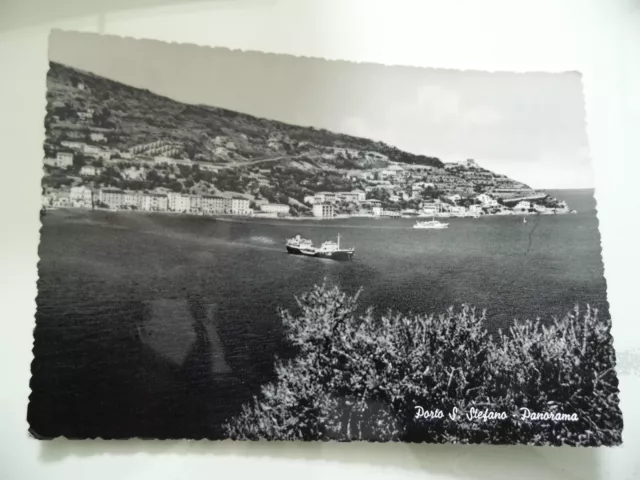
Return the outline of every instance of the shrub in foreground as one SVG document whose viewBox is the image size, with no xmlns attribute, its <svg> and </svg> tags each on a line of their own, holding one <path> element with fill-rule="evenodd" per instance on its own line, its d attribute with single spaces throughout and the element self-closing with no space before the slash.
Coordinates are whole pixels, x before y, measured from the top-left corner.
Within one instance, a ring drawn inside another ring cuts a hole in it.
<svg viewBox="0 0 640 480">
<path fill-rule="evenodd" d="M 515 443 L 593 445 L 620 443 L 622 424 L 617 395 L 617 381 L 614 370 L 615 359 L 607 322 L 598 319 L 596 310 L 574 311 L 549 325 L 529 321 L 515 324 L 507 334 L 489 335 L 485 327 L 485 316 L 467 306 L 438 315 L 403 315 L 391 312 L 377 317 L 372 309 L 358 314 L 358 296 L 321 285 L 297 298 L 300 314 L 280 311 L 288 341 L 298 350 L 294 360 L 276 362 L 276 380 L 262 388 L 261 395 L 244 406 L 241 413 L 225 425 L 228 436 L 235 439 L 310 440 L 348 440 Z M 521 407 L 533 412 L 575 413 L 579 420 L 558 422 L 523 418 Z M 505 412 L 504 419 L 469 419 L 476 411 Z M 442 411 L 441 419 L 415 418 L 418 405 L 426 411 Z"/>
</svg>

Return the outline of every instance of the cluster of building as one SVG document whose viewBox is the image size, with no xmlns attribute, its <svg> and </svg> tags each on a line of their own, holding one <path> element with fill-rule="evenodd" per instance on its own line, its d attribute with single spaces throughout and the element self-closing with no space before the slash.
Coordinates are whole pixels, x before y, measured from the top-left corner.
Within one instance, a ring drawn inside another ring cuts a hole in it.
<svg viewBox="0 0 640 480">
<path fill-rule="evenodd" d="M 304 198 L 304 202 L 311 205 L 327 203 L 336 203 L 341 201 L 348 202 L 364 202 L 366 199 L 366 191 L 358 190 L 347 192 L 319 192 L 313 195 L 305 196 Z"/>
<path fill-rule="evenodd" d="M 259 210 L 255 211 L 250 207 L 250 201 L 242 196 L 226 197 L 211 195 L 189 195 L 178 193 L 138 192 L 107 188 L 95 191 L 85 186 L 76 186 L 67 191 L 57 191 L 44 194 L 42 198 L 44 207 L 108 208 L 114 210 L 134 210 L 199 214 L 222 214 L 246 216 L 251 215 L 270 217 L 287 216 L 290 212 L 290 205 L 265 203 L 258 206 Z"/>
<path fill-rule="evenodd" d="M 127 153 L 131 155 L 160 156 L 169 157 L 178 153 L 182 150 L 182 145 L 176 142 L 165 140 L 158 140 L 160 141 L 151 142 L 134 146 L 129 149 Z"/>
</svg>

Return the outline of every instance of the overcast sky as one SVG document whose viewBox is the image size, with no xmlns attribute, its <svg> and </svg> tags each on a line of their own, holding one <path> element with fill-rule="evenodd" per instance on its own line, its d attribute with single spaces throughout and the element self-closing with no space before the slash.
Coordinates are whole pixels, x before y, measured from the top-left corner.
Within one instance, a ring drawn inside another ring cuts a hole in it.
<svg viewBox="0 0 640 480">
<path fill-rule="evenodd" d="M 579 73 L 550 74 L 544 73 L 514 74 L 443 70 L 334 61 L 129 39 L 116 37 L 54 31 L 50 39 L 50 59 L 185 102 L 218 106 L 290 123 L 327 129 L 383 141 L 413 153 L 436 156 L 447 162 L 473 158 L 483 166 L 538 188 L 592 188 L 594 183 L 588 148 L 581 80 Z"/>
</svg>

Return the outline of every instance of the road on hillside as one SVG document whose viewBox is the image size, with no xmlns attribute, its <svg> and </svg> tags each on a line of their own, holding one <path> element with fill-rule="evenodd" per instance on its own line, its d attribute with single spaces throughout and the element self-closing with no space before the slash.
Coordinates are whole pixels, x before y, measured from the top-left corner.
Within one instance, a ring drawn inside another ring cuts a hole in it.
<svg viewBox="0 0 640 480">
<path fill-rule="evenodd" d="M 296 158 L 296 156 L 281 156 L 277 157 L 273 157 L 261 159 L 242 162 L 231 164 L 220 165 L 225 168 L 232 168 L 243 167 L 262 163 L 273 162 L 283 160 L 290 160 Z"/>
</svg>

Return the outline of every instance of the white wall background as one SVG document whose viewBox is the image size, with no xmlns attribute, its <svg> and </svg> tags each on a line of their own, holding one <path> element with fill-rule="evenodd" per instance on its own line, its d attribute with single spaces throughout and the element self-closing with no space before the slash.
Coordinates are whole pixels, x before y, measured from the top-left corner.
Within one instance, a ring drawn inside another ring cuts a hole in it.
<svg viewBox="0 0 640 480">
<path fill-rule="evenodd" d="M 454 479 L 532 478 L 621 479 L 640 478 L 640 361 L 640 321 L 637 304 L 637 287 L 640 283 L 639 227 L 640 201 L 640 93 L 640 0 L 222 0 L 200 3 L 171 0 L 5 0 L 0 3 L 0 189 L 1 233 L 0 336 L 0 478 L 97 479 L 268 478 L 405 478 Z M 624 447 L 605 449 L 359 444 L 283 444 L 216 442 L 131 441 L 39 442 L 28 437 L 26 418 L 36 293 L 39 199 L 48 32 L 51 27 L 283 53 L 385 63 L 482 70 L 551 71 L 579 70 L 583 73 L 591 147 L 597 179 L 596 185 L 604 256 L 625 418 Z"/>
</svg>

